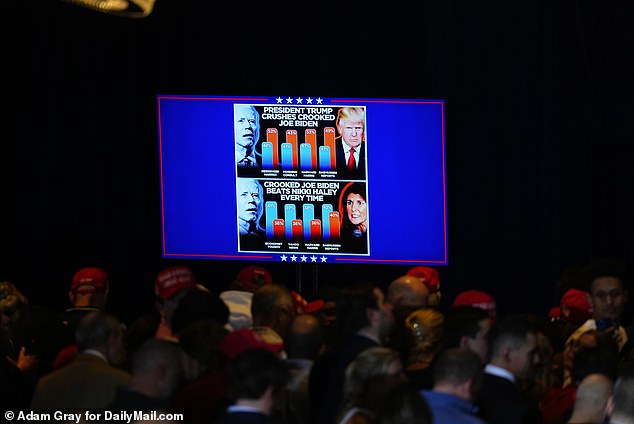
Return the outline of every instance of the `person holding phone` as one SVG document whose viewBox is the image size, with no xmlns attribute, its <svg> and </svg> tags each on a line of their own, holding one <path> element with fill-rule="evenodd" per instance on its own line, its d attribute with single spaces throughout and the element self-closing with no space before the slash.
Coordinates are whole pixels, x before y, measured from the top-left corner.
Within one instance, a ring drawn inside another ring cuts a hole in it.
<svg viewBox="0 0 634 424">
<path fill-rule="evenodd" d="M 588 268 L 588 297 L 592 310 L 592 316 L 571 334 L 566 342 L 566 346 L 573 343 L 589 330 L 599 330 L 610 334 L 616 340 L 620 353 L 624 354 L 626 349 L 630 349 L 626 330 L 621 324 L 621 317 L 628 299 L 628 291 L 624 279 L 624 271 L 621 265 L 613 262 L 602 261 L 591 264 Z M 564 385 L 570 382 L 570 375 L 564 375 Z"/>
</svg>

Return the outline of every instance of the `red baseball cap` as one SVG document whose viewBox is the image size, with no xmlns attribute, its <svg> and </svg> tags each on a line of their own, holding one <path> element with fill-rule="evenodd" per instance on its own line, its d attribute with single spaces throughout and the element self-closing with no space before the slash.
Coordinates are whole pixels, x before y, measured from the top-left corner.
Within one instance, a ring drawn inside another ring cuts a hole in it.
<svg viewBox="0 0 634 424">
<path fill-rule="evenodd" d="M 100 268 L 87 267 L 81 269 L 74 274 L 71 284 L 71 290 L 75 291 L 79 287 L 85 285 L 93 286 L 97 290 L 103 291 L 107 289 L 109 285 L 108 276 L 104 270 Z"/>
<path fill-rule="evenodd" d="M 164 300 L 168 299 L 178 292 L 184 289 L 196 288 L 197 286 L 196 280 L 191 269 L 185 266 L 173 266 L 160 271 L 158 274 L 155 281 L 155 295 Z"/>
<path fill-rule="evenodd" d="M 300 294 L 295 291 L 291 291 L 291 295 L 293 302 L 293 306 L 296 314 L 309 314 L 317 311 L 323 308 L 325 302 L 321 299 L 310 302 L 303 298 Z"/>
<path fill-rule="evenodd" d="M 562 318 L 574 323 L 583 324 L 588 319 L 589 319 L 592 313 L 592 308 L 589 302 L 588 295 L 586 291 L 575 289 L 570 289 L 562 296 L 561 303 L 561 318 Z"/>
<path fill-rule="evenodd" d="M 430 267 L 420 266 L 416 266 L 407 271 L 406 275 L 413 276 L 422 279 L 424 283 L 427 287 L 430 293 L 436 292 L 440 290 L 440 286 L 439 277 L 438 273 L 436 269 Z"/>
<path fill-rule="evenodd" d="M 260 266 L 248 266 L 244 268 L 238 273 L 237 278 L 238 283 L 239 282 L 240 286 L 247 290 L 255 291 L 265 284 L 269 284 L 273 282 L 272 276 L 268 270 Z"/>
<path fill-rule="evenodd" d="M 275 353 L 281 352 L 283 348 L 283 343 L 274 343 L 268 342 L 252 329 L 250 328 L 242 328 L 228 333 L 223 339 L 220 345 L 219 350 L 226 355 L 227 358 L 232 359 L 244 351 L 252 349 L 265 349 Z"/>
<path fill-rule="evenodd" d="M 460 293 L 453 301 L 452 308 L 463 306 L 469 306 L 478 308 L 488 311 L 490 319 L 496 319 L 497 314 L 496 303 L 493 297 L 487 293 L 476 290 L 468 290 Z"/>
<path fill-rule="evenodd" d="M 561 311 L 560 307 L 556 306 L 558 307 L 553 307 L 549 310 L 548 317 L 552 320 L 557 320 L 561 318 Z"/>
</svg>

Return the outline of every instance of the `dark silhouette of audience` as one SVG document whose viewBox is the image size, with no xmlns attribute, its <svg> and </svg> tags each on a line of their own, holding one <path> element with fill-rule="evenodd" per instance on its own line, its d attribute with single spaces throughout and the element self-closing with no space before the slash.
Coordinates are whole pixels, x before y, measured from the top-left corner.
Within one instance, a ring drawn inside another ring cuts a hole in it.
<svg viewBox="0 0 634 424">
<path fill-rule="evenodd" d="M 0 282 L 0 400 L 15 409 L 48 408 L 71 412 L 97 408 L 125 411 L 158 411 L 180 414 L 184 423 L 253 423 L 304 424 L 445 422 L 532 423 L 557 424 L 576 421 L 632 422 L 630 391 L 634 357 L 631 347 L 634 331 L 629 316 L 624 313 L 628 298 L 629 279 L 622 269 L 603 262 L 575 269 L 556 290 L 555 306 L 547 313 L 498 313 L 499 299 L 474 287 L 459 292 L 455 299 L 447 299 L 447 308 L 430 304 L 427 276 L 397 274 L 390 281 L 324 286 L 312 296 L 292 290 L 288 282 L 274 282 L 266 268 L 250 265 L 238 274 L 239 278 L 223 287 L 214 284 L 213 290 L 200 284 L 190 268 L 178 265 L 159 270 L 154 283 L 155 314 L 134 316 L 130 328 L 103 310 L 110 289 L 104 269 L 84 268 L 75 273 L 70 288 L 71 307 L 64 311 L 32 304 L 11 282 Z M 76 343 L 76 352 L 64 350 L 69 341 Z M 512 312 L 512 304 L 499 309 Z M 612 393 L 614 402 L 604 400 Z"/>
</svg>

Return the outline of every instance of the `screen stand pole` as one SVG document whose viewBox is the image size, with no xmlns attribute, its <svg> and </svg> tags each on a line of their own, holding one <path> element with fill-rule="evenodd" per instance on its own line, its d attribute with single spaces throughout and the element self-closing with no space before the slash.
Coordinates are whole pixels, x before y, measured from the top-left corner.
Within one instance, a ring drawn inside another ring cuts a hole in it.
<svg viewBox="0 0 634 424">
<path fill-rule="evenodd" d="M 296 292 L 303 296 L 302 291 L 302 271 L 301 267 L 302 267 L 300 263 L 296 263 Z"/>
<path fill-rule="evenodd" d="M 314 266 L 313 267 L 312 296 L 312 298 L 315 298 L 319 290 L 318 271 L 318 266 L 316 263 L 312 265 Z"/>
</svg>

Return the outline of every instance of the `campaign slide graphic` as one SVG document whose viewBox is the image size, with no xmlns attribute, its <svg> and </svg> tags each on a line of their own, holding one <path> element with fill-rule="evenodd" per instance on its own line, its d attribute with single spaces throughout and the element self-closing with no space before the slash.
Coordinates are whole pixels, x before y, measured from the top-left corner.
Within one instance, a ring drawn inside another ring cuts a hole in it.
<svg viewBox="0 0 634 424">
<path fill-rule="evenodd" d="M 342 107 L 322 106 L 274 106 L 242 104 L 234 104 L 234 121 L 237 175 L 243 177 L 330 179 L 366 179 L 366 142 L 367 128 L 365 107 L 360 105 Z"/>
<path fill-rule="evenodd" d="M 308 253 L 322 252 L 333 253 L 368 254 L 367 192 L 366 183 L 346 184 L 341 178 L 366 179 L 366 108 L 360 105 L 339 107 L 325 106 L 282 106 L 235 103 L 234 108 L 234 125 L 236 149 L 237 201 L 239 240 L 239 251 L 282 251 Z"/>
<path fill-rule="evenodd" d="M 335 253 L 368 254 L 368 215 L 367 190 L 365 182 L 318 181 L 296 180 L 259 180 L 239 177 L 237 184 L 237 204 L 239 241 L 240 251 L 274 251 L 312 253 Z"/>
<path fill-rule="evenodd" d="M 295 262 L 447 265 L 448 261 L 445 158 L 445 102 L 437 99 L 395 99 L 268 96 L 221 96 L 157 95 L 157 109 L 160 165 L 161 225 L 163 257 L 175 258 Z"/>
</svg>

